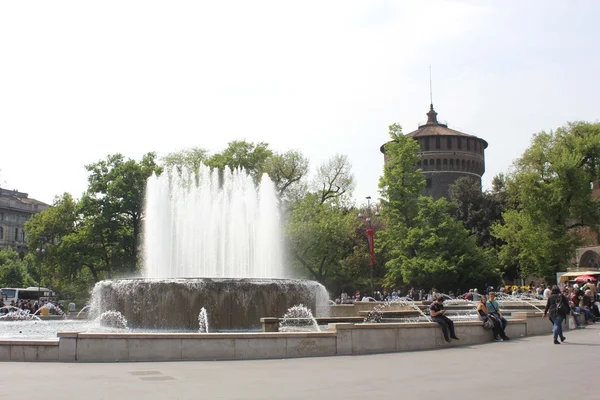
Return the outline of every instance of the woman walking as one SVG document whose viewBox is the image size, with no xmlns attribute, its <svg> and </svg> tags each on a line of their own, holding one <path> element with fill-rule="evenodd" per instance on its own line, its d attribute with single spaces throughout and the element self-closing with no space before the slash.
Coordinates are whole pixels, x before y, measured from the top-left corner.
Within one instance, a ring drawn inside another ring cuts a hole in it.
<svg viewBox="0 0 600 400">
<path fill-rule="evenodd" d="M 553 323 L 553 328 L 554 344 L 559 344 L 567 339 L 563 336 L 562 325 L 563 322 L 570 311 L 569 301 L 560 291 L 559 287 L 555 285 L 551 288 L 551 293 L 547 301 L 543 316 L 545 317 L 549 311 L 549 313 L 551 322 Z M 557 341 L 559 337 L 561 342 Z"/>
</svg>

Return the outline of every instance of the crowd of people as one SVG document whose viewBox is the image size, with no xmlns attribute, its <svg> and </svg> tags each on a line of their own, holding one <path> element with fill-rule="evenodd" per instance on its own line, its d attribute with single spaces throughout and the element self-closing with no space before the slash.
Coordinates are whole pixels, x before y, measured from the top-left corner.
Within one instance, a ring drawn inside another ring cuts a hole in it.
<svg viewBox="0 0 600 400">
<path fill-rule="evenodd" d="M 429 309 L 429 314 L 433 321 L 437 322 L 441 327 L 445 341 L 449 343 L 452 339 L 459 340 L 455 333 L 453 321 L 445 315 L 446 311 L 443 304 L 446 298 L 461 298 L 472 301 L 477 302 L 477 311 L 486 329 L 492 330 L 494 340 L 501 341 L 510 340 L 505 331 L 508 321 L 502 314 L 496 297 L 496 292 L 492 286 L 487 285 L 483 294 L 476 288 L 470 289 L 463 295 L 460 290 L 443 295 L 434 288 L 428 291 L 412 288 L 403 296 L 399 290 L 394 289 L 390 292 L 384 291 L 375 291 L 373 296 L 362 296 L 358 290 L 352 296 L 344 292 L 335 300 L 336 304 L 350 304 L 356 302 L 379 301 L 391 301 L 402 298 L 418 301 L 428 300 L 432 302 Z M 507 294 L 515 296 L 525 296 L 546 301 L 544 317 L 548 315 L 553 326 L 554 343 L 559 344 L 566 339 L 562 331 L 562 324 L 569 315 L 573 316 L 577 329 L 583 329 L 586 325 L 600 322 L 600 311 L 598 305 L 600 301 L 600 282 L 595 283 L 590 279 L 583 283 L 553 285 L 508 286 L 499 287 L 497 291 L 502 294 Z"/>
<path fill-rule="evenodd" d="M 460 298 L 472 301 L 480 301 L 481 296 L 487 295 L 491 292 L 502 295 L 525 296 L 535 298 L 541 300 L 547 300 L 550 295 L 551 289 L 551 285 L 540 284 L 535 286 L 533 282 L 529 286 L 506 285 L 496 288 L 487 284 L 481 293 L 478 288 L 470 289 L 463 293 L 459 288 L 455 291 L 450 290 L 446 295 L 451 298 Z M 440 292 L 434 287 L 428 290 L 422 289 L 416 289 L 412 287 L 405 294 L 395 288 L 390 291 L 374 291 L 373 295 L 362 294 L 358 290 L 353 293 L 342 292 L 340 296 L 336 298 L 335 304 L 349 304 L 360 301 L 364 302 L 369 301 L 391 301 L 402 297 L 417 301 L 434 301 L 437 296 Z M 575 283 L 570 287 L 565 283 L 558 285 L 561 290 L 566 287 L 569 287 L 569 291 L 576 289 L 583 293 L 589 290 L 596 301 L 600 301 L 600 281 L 594 284 L 590 279 L 579 287 L 579 284 Z"/>
<path fill-rule="evenodd" d="M 5 304 L 0 298 L 0 314 L 7 314 L 15 309 L 15 308 L 34 314 L 41 308 L 47 305 L 48 313 L 51 314 L 59 314 L 64 313 L 64 307 L 61 303 L 55 304 L 48 300 L 44 300 L 36 301 L 20 299 L 16 302 L 13 299 L 9 304 Z"/>
</svg>

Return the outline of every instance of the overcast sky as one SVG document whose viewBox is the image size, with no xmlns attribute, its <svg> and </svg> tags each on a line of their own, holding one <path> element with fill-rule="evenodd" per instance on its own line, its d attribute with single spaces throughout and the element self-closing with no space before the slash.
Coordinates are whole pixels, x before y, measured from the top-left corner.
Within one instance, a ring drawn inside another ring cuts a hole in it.
<svg viewBox="0 0 600 400">
<path fill-rule="evenodd" d="M 450 127 L 487 139 L 485 188 L 496 173 L 506 171 L 528 145 L 533 133 L 555 128 L 573 120 L 598 121 L 600 9 L 599 1 L 300 1 L 116 1 L 91 2 L 69 1 L 0 2 L 0 129 L 2 149 L 0 161 L 2 187 L 28 192 L 31 197 L 47 202 L 65 191 L 79 197 L 87 186 L 85 166 L 117 151 L 136 160 L 151 150 L 163 154 L 196 145 L 218 152 L 235 139 L 268 142 L 274 150 L 300 149 L 309 159 L 313 168 L 337 152 L 350 156 L 357 183 L 355 197 L 359 204 L 366 195 L 377 197 L 377 184 L 384 161 L 378 147 L 387 140 L 387 126 L 398 121 L 407 134 L 425 120 L 429 105 L 428 65 L 433 65 L 433 105 Z"/>
</svg>

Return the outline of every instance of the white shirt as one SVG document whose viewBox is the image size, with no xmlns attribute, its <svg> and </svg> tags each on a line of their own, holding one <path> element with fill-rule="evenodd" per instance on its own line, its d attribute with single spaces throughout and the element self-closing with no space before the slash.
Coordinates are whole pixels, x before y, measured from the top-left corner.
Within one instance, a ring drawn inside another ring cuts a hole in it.
<svg viewBox="0 0 600 400">
<path fill-rule="evenodd" d="M 76 307 L 75 303 L 71 302 L 71 304 L 70 302 L 68 306 L 69 308 L 69 312 L 75 312 L 76 308 Z"/>
<path fill-rule="evenodd" d="M 551 294 L 551 290 L 548 288 L 546 288 L 543 293 L 544 298 L 547 299 L 549 298 Z"/>
</svg>

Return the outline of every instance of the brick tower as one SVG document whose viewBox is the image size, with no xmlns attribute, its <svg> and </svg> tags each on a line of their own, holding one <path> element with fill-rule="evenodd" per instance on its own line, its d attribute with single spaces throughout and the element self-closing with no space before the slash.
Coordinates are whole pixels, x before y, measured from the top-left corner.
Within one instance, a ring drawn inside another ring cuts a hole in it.
<svg viewBox="0 0 600 400">
<path fill-rule="evenodd" d="M 426 186 L 423 191 L 423 195 L 435 198 L 448 197 L 449 186 L 453 184 L 458 178 L 465 176 L 475 179 L 481 184 L 481 178 L 485 171 L 485 157 L 484 152 L 488 145 L 486 141 L 475 136 L 448 128 L 447 124 L 437 120 L 437 113 L 431 103 L 426 124 L 420 124 L 419 129 L 406 134 L 419 142 L 421 160 L 418 164 L 426 178 Z M 385 155 L 384 146 L 379 149 Z"/>
</svg>

